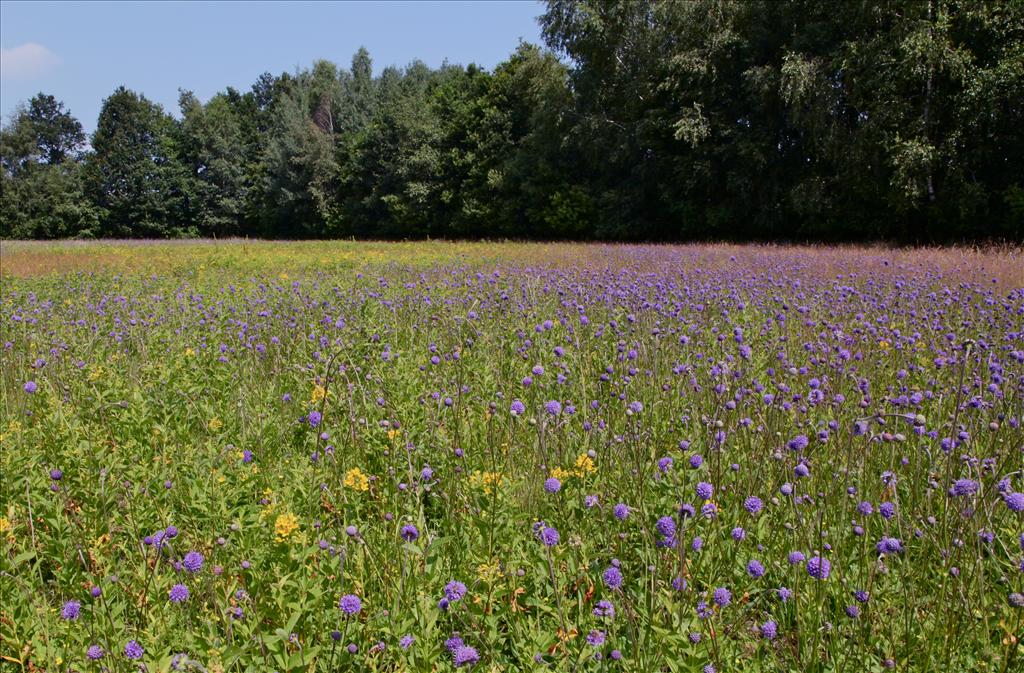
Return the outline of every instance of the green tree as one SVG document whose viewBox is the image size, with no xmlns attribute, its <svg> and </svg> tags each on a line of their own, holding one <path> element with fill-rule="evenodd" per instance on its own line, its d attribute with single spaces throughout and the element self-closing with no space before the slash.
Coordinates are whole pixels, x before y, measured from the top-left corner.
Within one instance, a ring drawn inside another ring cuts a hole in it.
<svg viewBox="0 0 1024 673">
<path fill-rule="evenodd" d="M 189 193 L 188 170 L 180 161 L 174 120 L 157 104 L 123 87 L 119 87 L 103 104 L 92 140 L 92 152 L 87 159 L 85 169 L 86 192 L 101 211 L 101 234 L 105 236 L 126 237 L 157 237 L 194 235 L 198 232 L 193 223 L 193 195 Z"/>
</svg>

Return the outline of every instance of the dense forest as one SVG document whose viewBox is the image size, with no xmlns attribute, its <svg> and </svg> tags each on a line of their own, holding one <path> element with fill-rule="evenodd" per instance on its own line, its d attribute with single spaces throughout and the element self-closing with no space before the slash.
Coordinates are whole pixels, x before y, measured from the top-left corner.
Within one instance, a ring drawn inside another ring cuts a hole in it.
<svg viewBox="0 0 1024 673">
<path fill-rule="evenodd" d="M 19 108 L 0 133 L 0 236 L 9 238 L 206 236 L 412 238 L 418 237 L 667 240 L 693 239 L 890 240 L 913 242 L 1024 238 L 1024 1 L 944 0 L 764 0 L 624 1 L 550 0 L 540 18 L 545 46 L 523 44 L 492 70 L 460 65 L 387 67 L 374 76 L 370 54 L 360 48 L 347 68 L 322 60 L 297 73 L 264 74 L 245 93 L 230 87 L 204 102 L 182 89 L 177 116 L 123 86 L 106 98 L 91 138 L 57 98 L 41 93 Z"/>
</svg>

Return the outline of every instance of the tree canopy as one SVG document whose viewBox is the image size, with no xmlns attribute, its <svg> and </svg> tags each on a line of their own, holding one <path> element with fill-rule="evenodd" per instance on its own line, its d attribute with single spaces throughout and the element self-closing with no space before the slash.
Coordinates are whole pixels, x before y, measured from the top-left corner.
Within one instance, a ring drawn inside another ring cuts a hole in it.
<svg viewBox="0 0 1024 673">
<path fill-rule="evenodd" d="M 523 44 L 493 70 L 449 64 L 433 69 L 420 62 L 374 71 L 369 52 L 359 48 L 346 68 L 324 60 L 293 73 L 263 74 L 247 93 L 228 88 L 204 102 L 183 89 L 176 118 L 140 94 L 120 87 L 106 99 L 88 146 L 80 123 L 52 96 L 40 94 L 18 109 L 0 133 L 0 236 L 9 237 L 115 236 L 124 237 L 213 236 L 414 238 L 418 237 L 664 240 L 698 239 L 951 241 L 984 238 L 1024 239 L 1024 3 L 1019 0 L 854 0 L 837 4 L 806 0 L 550 0 L 540 20 L 545 46 Z"/>
</svg>

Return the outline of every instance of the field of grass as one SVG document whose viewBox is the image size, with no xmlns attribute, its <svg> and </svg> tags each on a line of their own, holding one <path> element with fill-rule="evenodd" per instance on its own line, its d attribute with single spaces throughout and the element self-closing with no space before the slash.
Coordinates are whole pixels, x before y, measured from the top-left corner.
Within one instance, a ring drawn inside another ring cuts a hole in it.
<svg viewBox="0 0 1024 673">
<path fill-rule="evenodd" d="M 200 242 L 2 243 L 0 254 L 0 671 L 427 671 L 691 672 L 1021 671 L 1024 665 L 1024 268 L 1021 249 L 962 250 L 751 246 L 634 246 L 496 243 Z"/>
</svg>

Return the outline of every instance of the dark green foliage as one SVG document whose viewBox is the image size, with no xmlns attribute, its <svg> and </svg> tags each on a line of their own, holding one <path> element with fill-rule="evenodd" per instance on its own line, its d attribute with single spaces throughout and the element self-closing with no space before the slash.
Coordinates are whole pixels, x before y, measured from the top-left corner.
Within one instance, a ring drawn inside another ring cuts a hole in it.
<svg viewBox="0 0 1024 673">
<path fill-rule="evenodd" d="M 229 88 L 205 103 L 185 92 L 179 122 L 139 95 L 120 89 L 106 101 L 90 151 L 81 158 L 82 128 L 53 97 L 40 94 L 3 130 L 3 236 L 216 236 L 417 238 L 422 237 L 488 237 L 657 240 L 712 239 L 889 240 L 919 242 L 1024 238 L 1024 4 L 1018 0 L 853 0 L 836 4 L 809 0 L 550 0 L 540 22 L 550 51 L 525 43 L 492 71 L 461 66 L 386 68 L 374 77 L 370 54 L 360 48 L 347 70 L 325 60 L 295 74 L 262 75 L 247 94 Z"/>
</svg>

